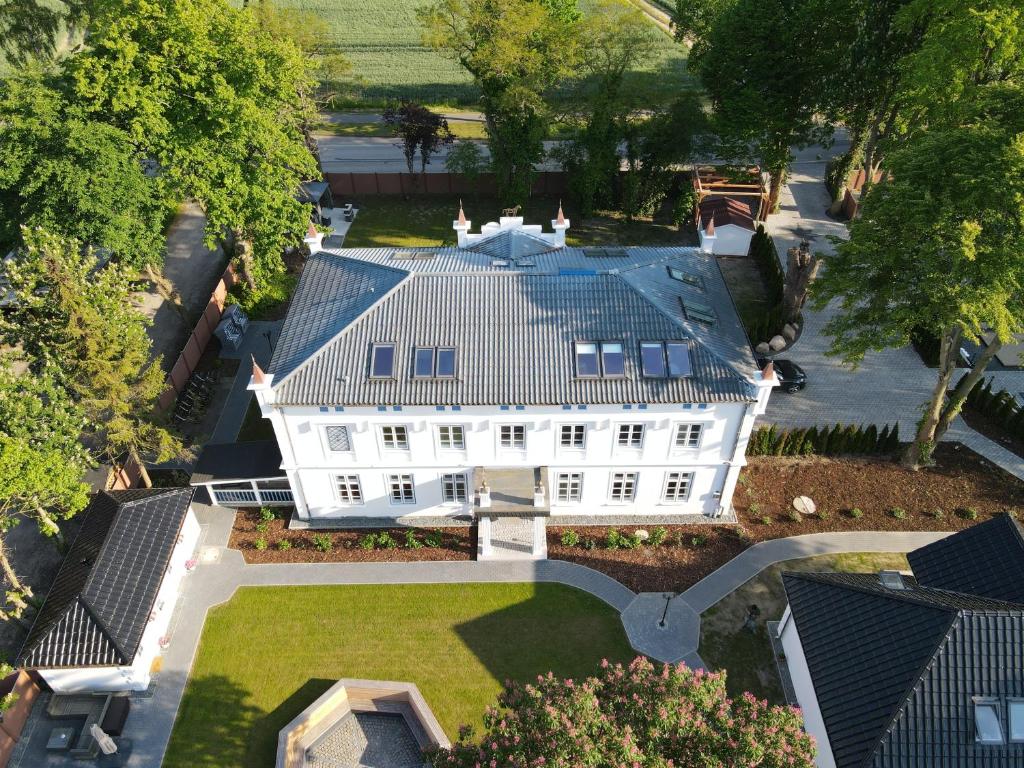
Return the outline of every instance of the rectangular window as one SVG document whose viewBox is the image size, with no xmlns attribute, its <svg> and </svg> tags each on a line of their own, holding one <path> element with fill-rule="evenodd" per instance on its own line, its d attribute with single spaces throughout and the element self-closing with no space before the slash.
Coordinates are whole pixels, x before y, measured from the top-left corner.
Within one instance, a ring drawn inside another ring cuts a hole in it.
<svg viewBox="0 0 1024 768">
<path fill-rule="evenodd" d="M 691 365 L 689 353 L 689 346 L 684 342 L 665 342 L 666 357 L 668 364 L 668 375 L 671 377 L 686 377 L 691 375 Z"/>
<path fill-rule="evenodd" d="M 991 700 L 975 700 L 975 717 L 976 739 L 979 743 L 988 744 L 1003 744 L 1004 740 L 998 702 Z"/>
<path fill-rule="evenodd" d="M 634 501 L 637 481 L 637 473 L 633 472 L 629 473 L 612 473 L 609 497 L 611 501 L 621 503 Z"/>
<path fill-rule="evenodd" d="M 581 498 L 582 477 L 582 473 L 559 473 L 557 476 L 557 500 L 560 502 L 579 502 Z"/>
<path fill-rule="evenodd" d="M 559 445 L 563 448 L 568 448 L 583 449 L 585 445 L 586 426 L 582 424 L 562 424 L 560 430 L 560 438 Z"/>
<path fill-rule="evenodd" d="M 688 501 L 693 472 L 668 472 L 665 477 L 665 483 L 662 496 L 662 501 L 670 503 L 678 503 Z"/>
<path fill-rule="evenodd" d="M 453 378 L 455 375 L 456 361 L 455 349 L 448 347 L 439 347 L 436 352 L 436 365 L 435 376 L 439 378 Z"/>
<path fill-rule="evenodd" d="M 703 290 L 704 286 L 702 278 L 698 275 L 690 273 L 672 266 L 667 267 L 669 276 L 673 279 Z"/>
<path fill-rule="evenodd" d="M 387 476 L 390 498 L 392 504 L 415 504 L 415 498 L 413 476 L 410 474 L 393 474 Z"/>
<path fill-rule="evenodd" d="M 462 473 L 442 474 L 442 485 L 443 501 L 447 503 L 465 503 L 467 500 L 467 488 L 466 475 Z"/>
<path fill-rule="evenodd" d="M 603 342 L 601 345 L 602 363 L 605 377 L 623 376 L 625 374 L 624 365 L 624 360 L 623 345 L 618 342 Z"/>
<path fill-rule="evenodd" d="M 352 505 L 358 505 L 363 503 L 363 498 L 359 479 L 358 475 L 337 475 L 335 478 L 335 486 L 338 500 L 341 504 Z"/>
<path fill-rule="evenodd" d="M 325 434 L 328 447 L 331 452 L 347 452 L 351 451 L 351 447 L 348 428 L 347 426 L 336 426 L 333 425 L 325 427 Z"/>
<path fill-rule="evenodd" d="M 419 378 L 428 378 L 433 376 L 434 372 L 434 347 L 416 347 L 414 354 L 414 377 Z"/>
<path fill-rule="evenodd" d="M 710 326 L 715 324 L 716 316 L 714 309 L 709 305 L 680 298 L 680 302 L 682 306 L 686 318 L 695 322 Z"/>
<path fill-rule="evenodd" d="M 600 373 L 598 354 L 598 344 L 591 342 L 575 342 L 576 360 L 576 372 L 578 377 L 598 377 Z"/>
<path fill-rule="evenodd" d="M 674 444 L 676 449 L 696 449 L 700 447 L 703 425 L 699 424 L 679 424 L 677 428 Z"/>
<path fill-rule="evenodd" d="M 394 373 L 395 344 L 373 344 L 371 348 L 371 357 L 370 374 L 371 378 L 392 378 Z"/>
<path fill-rule="evenodd" d="M 642 372 L 645 377 L 664 377 L 666 372 L 663 346 L 661 342 L 642 342 L 640 346 L 641 356 Z"/>
<path fill-rule="evenodd" d="M 618 430 L 617 443 L 619 447 L 642 448 L 644 433 L 644 424 L 620 424 Z"/>
<path fill-rule="evenodd" d="M 1024 699 L 1018 699 L 1008 701 L 1008 706 L 1009 734 L 1011 742 L 1024 742 Z"/>
<path fill-rule="evenodd" d="M 381 432 L 383 445 L 385 450 L 409 450 L 408 434 L 406 426 L 381 426 Z"/>
<path fill-rule="evenodd" d="M 525 425 L 501 425 L 499 429 L 500 443 L 500 447 L 504 449 L 525 449 Z"/>
<path fill-rule="evenodd" d="M 465 450 L 464 430 L 462 425 L 440 425 L 438 429 L 439 444 L 442 449 L 451 450 Z"/>
</svg>

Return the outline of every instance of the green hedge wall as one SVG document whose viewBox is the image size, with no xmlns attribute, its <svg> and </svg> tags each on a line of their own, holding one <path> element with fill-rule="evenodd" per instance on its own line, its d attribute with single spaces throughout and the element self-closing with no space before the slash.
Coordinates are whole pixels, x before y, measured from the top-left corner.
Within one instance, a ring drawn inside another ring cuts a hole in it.
<svg viewBox="0 0 1024 768">
<path fill-rule="evenodd" d="M 744 321 L 746 326 L 748 337 L 753 344 L 768 340 L 772 337 L 781 333 L 784 323 L 782 301 L 783 297 L 785 276 L 779 260 L 773 240 L 765 231 L 763 225 L 759 225 L 757 230 L 751 240 L 750 253 L 758 267 L 767 290 L 767 300 L 772 307 L 766 311 L 745 317 Z"/>
<path fill-rule="evenodd" d="M 891 428 L 886 424 L 880 432 L 875 425 L 863 426 L 837 424 L 833 426 L 815 427 L 800 429 L 780 430 L 774 425 L 757 428 L 751 435 L 747 450 L 747 456 L 848 455 L 892 455 L 899 447 L 899 428 L 897 424 Z"/>
<path fill-rule="evenodd" d="M 967 406 L 981 414 L 987 416 L 1001 426 L 1007 433 L 1024 440 L 1024 408 L 1019 407 L 1015 397 L 1009 392 L 1005 390 L 993 391 L 993 379 L 989 378 L 983 385 L 976 385 L 966 399 Z"/>
</svg>

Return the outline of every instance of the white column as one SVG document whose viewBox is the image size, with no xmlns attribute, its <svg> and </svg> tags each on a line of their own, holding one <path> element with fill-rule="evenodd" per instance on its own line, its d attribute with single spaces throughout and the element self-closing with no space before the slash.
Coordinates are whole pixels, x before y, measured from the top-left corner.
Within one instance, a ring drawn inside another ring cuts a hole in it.
<svg viewBox="0 0 1024 768">
<path fill-rule="evenodd" d="M 535 557 L 541 557 L 545 554 L 546 544 L 545 540 L 546 528 L 544 518 L 537 516 L 533 520 L 534 529 L 533 534 L 532 555 Z"/>
<path fill-rule="evenodd" d="M 492 555 L 493 551 L 491 540 L 491 518 L 484 516 L 479 518 L 478 525 L 478 536 L 480 543 L 480 555 L 483 557 L 488 557 Z"/>
</svg>

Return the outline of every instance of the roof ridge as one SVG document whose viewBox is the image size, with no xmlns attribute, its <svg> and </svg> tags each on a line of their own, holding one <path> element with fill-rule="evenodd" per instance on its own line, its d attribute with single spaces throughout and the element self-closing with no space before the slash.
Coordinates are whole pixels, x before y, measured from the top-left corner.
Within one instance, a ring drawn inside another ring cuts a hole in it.
<svg viewBox="0 0 1024 768">
<path fill-rule="evenodd" d="M 113 636 L 113 634 L 100 617 L 97 612 L 84 596 L 84 587 L 83 591 L 76 596 L 76 601 L 88 614 L 97 627 L 106 639 L 118 653 L 124 664 L 130 664 L 131 660 L 120 644 Z M 90 570 L 90 579 L 92 575 L 92 570 Z"/>
<path fill-rule="evenodd" d="M 341 256 L 337 257 L 356 263 L 370 264 L 374 267 L 395 272 L 404 275 L 396 284 L 382 294 L 365 310 L 321 345 L 316 351 L 309 355 L 278 381 L 272 384 L 271 389 L 276 390 L 299 372 L 307 367 L 324 353 L 326 349 L 334 344 L 375 307 L 379 306 L 381 302 L 392 295 L 402 287 L 409 283 L 416 273 L 387 266 Z"/>
<path fill-rule="evenodd" d="M 920 685 L 926 673 L 936 662 L 939 656 L 945 649 L 953 632 L 960 624 L 963 616 L 963 610 L 955 610 L 945 632 L 937 644 L 932 654 L 925 662 L 918 673 L 912 678 L 912 682 L 899 700 L 889 720 L 884 727 L 880 730 L 873 749 L 867 754 L 861 764 L 860 768 L 870 768 L 882 741 L 882 737 L 889 733 L 904 713 L 914 692 Z"/>
</svg>

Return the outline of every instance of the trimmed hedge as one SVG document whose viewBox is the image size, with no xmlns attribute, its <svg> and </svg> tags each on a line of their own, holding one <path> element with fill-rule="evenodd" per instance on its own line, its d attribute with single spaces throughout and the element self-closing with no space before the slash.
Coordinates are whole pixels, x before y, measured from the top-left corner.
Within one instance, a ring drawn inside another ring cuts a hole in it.
<svg viewBox="0 0 1024 768">
<path fill-rule="evenodd" d="M 899 429 L 898 424 L 891 428 L 886 424 L 880 432 L 875 425 L 863 426 L 837 424 L 832 427 L 815 427 L 800 429 L 780 430 L 774 425 L 758 428 L 751 435 L 747 450 L 747 456 L 852 455 L 892 455 L 899 447 Z"/>
<path fill-rule="evenodd" d="M 743 318 L 750 341 L 755 344 L 780 334 L 784 324 L 782 300 L 783 300 L 785 275 L 780 263 L 775 245 L 771 237 L 767 235 L 763 225 L 759 225 L 751 240 L 750 253 L 758 267 L 767 290 L 767 300 L 771 306 L 767 311 Z"/>
<path fill-rule="evenodd" d="M 989 378 L 983 385 L 976 385 L 967 396 L 966 405 L 975 411 L 993 420 L 1007 433 L 1024 440 L 1024 409 L 1019 406 L 1014 395 L 1005 390 L 993 391 L 993 379 Z"/>
</svg>

